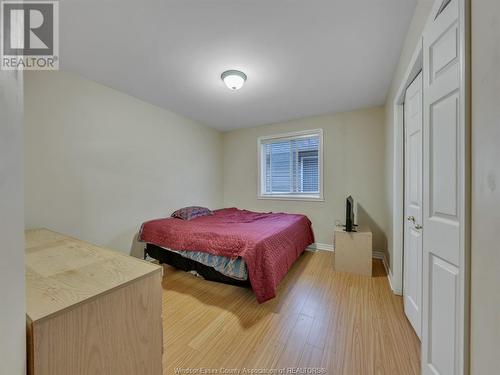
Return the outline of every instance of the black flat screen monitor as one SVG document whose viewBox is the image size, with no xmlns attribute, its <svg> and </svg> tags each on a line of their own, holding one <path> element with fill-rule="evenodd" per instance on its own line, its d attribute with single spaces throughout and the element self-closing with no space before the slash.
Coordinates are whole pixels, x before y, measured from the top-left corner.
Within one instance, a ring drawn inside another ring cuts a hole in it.
<svg viewBox="0 0 500 375">
<path fill-rule="evenodd" d="M 348 233 L 349 232 L 355 231 L 354 217 L 354 213 L 353 206 L 354 205 L 352 196 L 349 196 L 346 200 L 346 222 L 345 229 Z"/>
</svg>

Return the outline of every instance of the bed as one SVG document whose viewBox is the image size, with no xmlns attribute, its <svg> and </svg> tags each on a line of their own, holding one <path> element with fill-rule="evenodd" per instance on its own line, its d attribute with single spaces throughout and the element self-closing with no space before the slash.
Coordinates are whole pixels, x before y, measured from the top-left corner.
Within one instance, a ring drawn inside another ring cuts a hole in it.
<svg viewBox="0 0 500 375">
<path fill-rule="evenodd" d="M 315 241 L 310 221 L 305 215 L 278 213 L 262 213 L 234 208 L 215 210 L 212 214 L 189 220 L 183 220 L 175 218 L 165 218 L 148 221 L 143 224 L 140 233 L 140 240 L 147 244 L 146 250 L 149 255 L 163 263 L 168 263 L 187 271 L 195 271 L 207 279 L 232 283 L 236 285 L 250 285 L 256 296 L 258 302 L 262 303 L 275 297 L 279 283 L 306 248 Z M 237 269 L 236 275 L 226 271 Z M 243 267 L 246 271 L 246 279 L 241 271 Z"/>
</svg>

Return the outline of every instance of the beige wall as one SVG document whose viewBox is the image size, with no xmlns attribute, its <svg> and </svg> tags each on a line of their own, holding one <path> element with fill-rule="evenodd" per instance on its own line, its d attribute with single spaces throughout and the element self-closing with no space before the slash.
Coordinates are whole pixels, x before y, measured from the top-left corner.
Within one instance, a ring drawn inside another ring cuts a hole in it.
<svg viewBox="0 0 500 375">
<path fill-rule="evenodd" d="M 392 218 L 393 209 L 394 209 L 392 200 L 394 195 L 393 189 L 394 177 L 393 173 L 394 163 L 394 116 L 395 116 L 393 104 L 398 90 L 402 83 L 413 53 L 417 46 L 434 1 L 432 0 L 419 0 L 417 4 L 413 18 L 406 37 L 402 51 L 390 88 L 386 101 L 385 112 L 386 112 L 385 125 L 386 149 L 385 147 L 386 179 L 385 187 L 386 189 L 386 210 Z M 390 260 L 390 267 L 392 270 L 393 236 L 392 219 L 388 223 L 387 229 L 388 247 L 388 252 Z"/>
<path fill-rule="evenodd" d="M 0 374 L 22 375 L 26 372 L 25 349 L 25 294 L 24 261 L 23 205 L 22 162 L 23 158 L 22 119 L 22 76 L 12 72 L 0 71 L 0 237 L 1 241 L 0 252 Z"/>
<path fill-rule="evenodd" d="M 471 374 L 478 375 L 498 374 L 500 370 L 500 208 L 500 28 L 500 0 L 472 0 L 472 171 L 473 175 L 471 273 L 472 294 L 471 313 Z"/>
<path fill-rule="evenodd" d="M 167 216 L 175 209 L 181 206 L 197 204 L 215 208 L 222 205 L 222 141 L 220 133 L 212 129 L 114 90 L 71 74 L 60 72 L 28 72 L 25 77 L 26 207 L 26 227 L 45 227 L 126 252 L 131 252 L 134 237 L 143 221 L 153 218 Z M 139 247 L 134 246 L 134 253 L 138 253 Z"/>
<path fill-rule="evenodd" d="M 308 118 L 289 122 L 239 130 L 224 133 L 224 206 L 233 206 L 262 211 L 280 211 L 306 214 L 312 221 L 317 242 L 332 245 L 335 220 L 345 221 L 345 199 L 350 193 L 359 205 L 357 215 L 360 222 L 369 223 L 374 232 L 374 250 L 382 250 L 386 249 L 385 227 L 387 222 L 384 201 L 385 174 L 384 169 L 384 109 L 380 107 L 333 115 Z M 257 137 L 262 136 L 317 128 L 322 128 L 324 132 L 324 202 L 285 201 L 279 200 L 257 200 L 258 163 L 257 158 Z"/>
</svg>

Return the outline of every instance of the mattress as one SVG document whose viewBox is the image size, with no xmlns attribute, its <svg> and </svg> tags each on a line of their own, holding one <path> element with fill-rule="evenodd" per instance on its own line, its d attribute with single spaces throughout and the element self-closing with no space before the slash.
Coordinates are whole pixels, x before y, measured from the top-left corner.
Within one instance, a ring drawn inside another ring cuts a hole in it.
<svg viewBox="0 0 500 375">
<path fill-rule="evenodd" d="M 176 250 L 168 248 L 162 248 L 164 249 L 178 254 L 185 258 L 192 260 L 214 269 L 224 275 L 239 280 L 248 280 L 248 275 L 247 268 L 244 260 L 240 257 L 233 259 L 223 256 L 210 254 L 205 252 L 197 251 L 188 251 Z"/>
<path fill-rule="evenodd" d="M 249 287 L 250 285 L 248 278 L 245 280 L 241 280 L 224 274 L 211 267 L 191 259 L 188 257 L 184 257 L 176 251 L 172 251 L 152 244 L 147 244 L 146 249 L 146 253 L 151 257 L 158 260 L 161 264 L 168 264 L 180 270 L 192 273 L 205 279 L 211 281 L 219 282 L 227 284 L 245 287 Z"/>
</svg>

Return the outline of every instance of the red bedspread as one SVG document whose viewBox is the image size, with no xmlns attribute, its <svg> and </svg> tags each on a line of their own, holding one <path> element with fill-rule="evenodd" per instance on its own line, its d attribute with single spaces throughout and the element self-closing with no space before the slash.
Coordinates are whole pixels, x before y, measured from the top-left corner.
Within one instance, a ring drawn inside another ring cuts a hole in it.
<svg viewBox="0 0 500 375">
<path fill-rule="evenodd" d="M 203 251 L 212 254 L 234 258 L 239 256 L 243 258 L 246 263 L 252 288 L 259 303 L 264 302 L 275 297 L 277 286 L 296 260 L 306 247 L 314 242 L 313 234 L 310 221 L 305 215 L 277 213 L 260 213 L 232 208 L 216 210 L 214 215 L 201 217 L 188 221 L 168 218 L 149 221 L 143 224 L 140 236 L 142 241 L 159 246 L 177 250 L 196 251 Z"/>
</svg>

